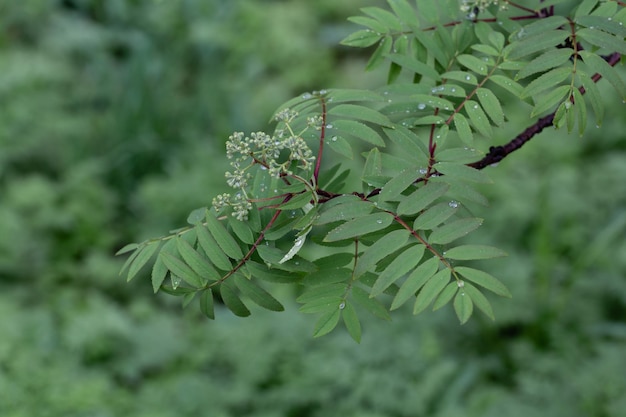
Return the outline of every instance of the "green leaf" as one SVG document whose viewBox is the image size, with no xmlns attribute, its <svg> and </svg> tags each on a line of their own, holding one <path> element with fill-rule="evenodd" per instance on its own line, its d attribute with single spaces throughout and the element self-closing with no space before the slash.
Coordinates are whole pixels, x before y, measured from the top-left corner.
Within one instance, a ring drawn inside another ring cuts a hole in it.
<svg viewBox="0 0 626 417">
<path fill-rule="evenodd" d="M 450 302 L 459 289 L 458 285 L 456 281 L 447 284 L 445 288 L 441 292 L 435 300 L 432 310 L 435 311 L 443 307 Z"/>
<path fill-rule="evenodd" d="M 427 184 L 421 187 L 401 201 L 398 207 L 398 214 L 403 215 L 409 215 L 417 213 L 425 208 L 438 198 L 445 194 L 448 190 L 449 186 L 445 183 L 429 182 Z"/>
<path fill-rule="evenodd" d="M 387 0 L 390 6 L 399 19 L 413 29 L 417 29 L 420 25 L 417 16 L 416 11 L 410 5 L 407 0 Z"/>
<path fill-rule="evenodd" d="M 332 242 L 352 238 L 370 233 L 387 228 L 393 222 L 393 217 L 387 213 L 376 213 L 354 219 L 346 222 L 337 227 L 329 232 L 324 239 L 325 242 Z"/>
<path fill-rule="evenodd" d="M 246 317 L 250 315 L 250 311 L 241 300 L 234 290 L 229 282 L 225 280 L 220 287 L 220 293 L 221 297 L 228 309 L 232 311 L 236 316 L 242 317 Z"/>
<path fill-rule="evenodd" d="M 489 56 L 494 56 L 496 57 L 500 55 L 500 52 L 493 47 L 493 46 L 482 44 L 475 44 L 471 46 L 471 48 L 476 51 Z M 487 63 L 486 60 L 485 63 Z"/>
<path fill-rule="evenodd" d="M 580 51 L 579 53 L 585 63 L 591 70 L 601 75 L 613 86 L 623 100 L 626 100 L 626 87 L 617 70 L 609 65 L 604 59 L 593 53 L 586 51 Z"/>
<path fill-rule="evenodd" d="M 471 298 L 465 294 L 464 290 L 460 290 L 456 296 L 454 302 L 454 308 L 458 318 L 459 318 L 461 324 L 465 324 L 470 317 L 473 311 L 473 304 Z"/>
<path fill-rule="evenodd" d="M 570 90 L 571 89 L 570 85 L 564 85 L 556 88 L 552 90 L 548 93 L 539 97 L 535 100 L 537 104 L 533 108 L 531 112 L 531 117 L 534 117 L 552 109 L 555 106 L 560 103 L 569 96 Z"/>
<path fill-rule="evenodd" d="M 137 254 L 133 258 L 128 269 L 127 282 L 133 279 L 136 275 L 151 258 L 156 251 L 160 245 L 159 241 L 147 244 L 137 250 Z"/>
<path fill-rule="evenodd" d="M 511 294 L 504 284 L 494 277 L 486 272 L 467 267 L 460 266 L 455 268 L 455 270 L 467 279 L 501 296 L 510 298 Z"/>
<path fill-rule="evenodd" d="M 371 55 L 370 58 L 365 67 L 366 71 L 370 71 L 380 66 L 381 63 L 384 62 L 385 57 L 390 53 L 393 45 L 393 39 L 391 35 L 386 35 L 379 43 L 378 47 L 374 51 Z"/>
<path fill-rule="evenodd" d="M 314 332 L 314 337 L 319 337 L 329 333 L 336 327 L 339 321 L 341 310 L 338 308 L 333 308 L 320 317 L 315 325 Z"/>
<path fill-rule="evenodd" d="M 284 308 L 281 303 L 265 290 L 250 280 L 237 273 L 234 278 L 235 279 L 235 283 L 239 290 L 253 302 L 263 308 L 273 311 L 284 311 Z"/>
<path fill-rule="evenodd" d="M 617 52 L 623 55 L 626 54 L 626 44 L 623 36 L 619 37 L 596 29 L 585 28 L 577 31 L 576 33 L 579 39 L 581 38 L 584 40 L 609 52 Z"/>
<path fill-rule="evenodd" d="M 329 89 L 327 96 L 327 101 L 331 99 L 333 103 L 352 102 L 361 102 L 365 101 L 367 102 L 372 101 L 377 102 L 382 100 L 381 95 L 375 92 L 369 90 L 357 89 Z"/>
<path fill-rule="evenodd" d="M 600 29 L 604 31 L 620 37 L 622 38 L 626 37 L 626 29 L 623 24 L 620 24 L 620 22 L 610 17 L 609 18 L 602 16 L 581 16 L 576 19 L 576 23 L 580 24 L 589 28 L 590 29 Z"/>
<path fill-rule="evenodd" d="M 302 277 L 301 273 L 292 272 L 280 269 L 273 268 L 271 269 L 264 265 L 248 260 L 246 263 L 246 267 L 250 274 L 255 278 L 263 280 L 271 283 L 292 284 L 300 282 Z"/>
<path fill-rule="evenodd" d="M 219 270 L 230 271 L 232 266 L 227 256 L 220 248 L 205 226 L 201 225 L 196 225 L 196 231 L 199 244 L 209 259 Z"/>
<path fill-rule="evenodd" d="M 151 276 L 151 281 L 154 293 L 156 294 L 159 290 L 165 279 L 167 275 L 168 270 L 162 260 L 161 256 L 158 256 L 153 265 Z"/>
<path fill-rule="evenodd" d="M 531 61 L 517 74 L 516 79 L 522 79 L 539 72 L 543 72 L 553 68 L 558 67 L 566 63 L 571 58 L 574 53 L 573 48 L 564 48 L 560 49 L 547 51 Z"/>
<path fill-rule="evenodd" d="M 452 162 L 465 164 L 476 161 L 484 156 L 484 154 L 482 151 L 472 148 L 465 147 L 461 148 L 450 148 L 436 153 L 437 160 L 445 162 Z"/>
<path fill-rule="evenodd" d="M 437 171 L 449 177 L 462 180 L 467 182 L 484 183 L 492 183 L 492 181 L 486 173 L 463 164 L 448 162 L 438 162 L 433 166 Z M 445 178 L 443 178 L 444 182 Z"/>
<path fill-rule="evenodd" d="M 370 297 L 374 297 L 381 294 L 392 284 L 417 265 L 424 254 L 425 246 L 421 244 L 416 244 L 405 250 L 394 259 L 380 274 L 371 290 Z"/>
<path fill-rule="evenodd" d="M 465 104 L 464 108 L 469 117 L 470 120 L 475 128 L 479 132 L 483 135 L 489 137 L 492 132 L 491 126 L 488 119 L 486 115 L 479 104 L 472 100 L 467 100 Z"/>
<path fill-rule="evenodd" d="M 457 56 L 457 61 L 462 65 L 472 71 L 480 75 L 487 75 L 488 71 L 488 67 L 485 62 L 478 58 L 472 55 L 464 54 Z"/>
<path fill-rule="evenodd" d="M 350 303 L 346 302 L 341 312 L 344 323 L 351 337 L 359 344 L 361 340 L 361 326 L 358 317 L 354 308 Z"/>
<path fill-rule="evenodd" d="M 483 245 L 462 245 L 447 250 L 444 254 L 445 257 L 449 259 L 460 260 L 466 260 L 489 259 L 507 256 L 507 253 L 495 247 Z"/>
<path fill-rule="evenodd" d="M 180 259 L 173 255 L 169 253 L 162 251 L 159 256 L 161 257 L 165 265 L 172 273 L 186 282 L 193 287 L 198 288 L 204 286 L 204 281 L 193 269 Z"/>
<path fill-rule="evenodd" d="M 364 252 L 359 258 L 354 273 L 354 277 L 359 277 L 364 273 L 374 267 L 378 262 L 406 245 L 411 234 L 406 229 L 401 229 L 387 233 L 368 248 Z"/>
<path fill-rule="evenodd" d="M 530 36 L 543 34 L 546 32 L 560 28 L 569 24 L 569 22 L 564 16 L 554 15 L 535 20 L 534 22 L 524 26 L 516 33 L 511 36 L 511 42 L 513 42 L 517 39 L 525 39 Z M 541 7 L 549 7 L 546 5 L 541 5 Z"/>
<path fill-rule="evenodd" d="M 345 221 L 370 214 L 374 208 L 373 203 L 357 199 L 356 201 L 351 199 L 344 203 L 333 206 L 328 209 L 321 212 L 319 216 L 313 223 L 317 225 L 325 224 L 337 221 Z"/>
<path fill-rule="evenodd" d="M 504 113 L 502 109 L 501 105 L 498 99 L 493 92 L 485 88 L 478 88 L 476 92 L 481 105 L 487 114 L 490 118 L 496 125 L 500 125 L 504 123 Z"/>
<path fill-rule="evenodd" d="M 247 244 L 253 244 L 255 240 L 253 233 L 251 229 L 246 222 L 241 221 L 236 219 L 236 218 L 231 216 L 228 222 L 230 227 L 236 236 L 243 242 Z"/>
<path fill-rule="evenodd" d="M 600 126 L 602 124 L 604 115 L 604 103 L 600 91 L 597 86 L 597 85 L 589 76 L 589 75 L 578 69 L 577 73 L 585 90 L 587 99 L 591 105 L 595 115 L 596 121 L 596 125 Z"/>
<path fill-rule="evenodd" d="M 177 238 L 177 248 L 183 259 L 192 269 L 196 274 L 203 278 L 212 281 L 220 280 L 221 276 L 206 259 L 195 250 L 191 245 L 181 238 Z"/>
<path fill-rule="evenodd" d="M 340 44 L 353 47 L 368 47 L 376 43 L 381 39 L 382 35 L 381 33 L 374 32 L 370 30 L 359 30 L 349 35 L 340 42 Z"/>
<path fill-rule="evenodd" d="M 473 144 L 474 140 L 472 131 L 468 122 L 464 115 L 460 113 L 456 113 L 453 119 L 457 133 L 459 137 L 464 143 L 469 145 Z"/>
<path fill-rule="evenodd" d="M 492 308 L 489 302 L 485 296 L 476 288 L 470 284 L 464 281 L 463 289 L 468 297 L 470 297 L 474 304 L 486 315 L 491 319 L 495 320 Z"/>
<path fill-rule="evenodd" d="M 310 193 L 308 190 L 294 196 L 286 202 L 280 205 L 279 209 L 284 211 L 287 210 L 293 210 L 302 208 L 311 202 L 312 198 L 311 191 Z"/>
<path fill-rule="evenodd" d="M 422 287 L 437 271 L 439 263 L 439 258 L 433 257 L 424 262 L 415 269 L 404 282 L 399 289 L 394 298 L 391 305 L 391 310 L 394 310 L 400 307 Z"/>
<path fill-rule="evenodd" d="M 417 106 L 420 110 L 426 106 L 434 109 L 453 110 L 454 108 L 454 104 L 448 100 L 440 97 L 424 94 L 418 94 L 410 96 L 411 99 L 418 103 Z"/>
<path fill-rule="evenodd" d="M 474 86 L 478 85 L 478 81 L 476 77 L 473 73 L 464 71 L 449 71 L 441 74 L 442 79 L 458 81 L 464 83 Z"/>
<path fill-rule="evenodd" d="M 440 75 L 435 69 L 411 56 L 400 54 L 391 54 L 386 56 L 393 62 L 399 65 L 403 68 L 407 69 L 415 73 L 432 79 L 436 81 L 440 81 Z"/>
<path fill-rule="evenodd" d="M 484 206 L 488 206 L 488 201 L 486 197 L 482 194 L 477 191 L 473 188 L 465 184 L 461 184 L 457 182 L 450 185 L 449 195 L 462 201 L 469 201 L 477 203 Z"/>
<path fill-rule="evenodd" d="M 451 242 L 470 233 L 481 225 L 484 219 L 476 218 L 467 218 L 465 219 L 460 219 L 444 225 L 433 231 L 428 240 L 432 244 L 446 244 Z"/>
<path fill-rule="evenodd" d="M 196 225 L 202 222 L 203 222 L 207 208 L 208 207 L 202 207 L 194 210 L 188 215 L 187 222 L 192 225 Z"/>
<path fill-rule="evenodd" d="M 450 280 L 450 269 L 443 269 L 430 278 L 420 290 L 417 296 L 414 306 L 413 314 L 417 315 L 430 305 L 432 302 L 446 286 Z"/>
<path fill-rule="evenodd" d="M 380 147 L 385 147 L 384 141 L 376 131 L 370 127 L 360 122 L 351 120 L 335 120 L 332 124 L 334 129 L 336 129 L 341 132 L 355 137 L 364 141 Z"/>
<path fill-rule="evenodd" d="M 345 282 L 349 281 L 351 278 L 351 270 L 347 268 L 329 268 L 327 269 L 320 269 L 317 271 L 307 274 L 303 280 L 303 284 L 309 286 L 315 286 L 326 285 L 334 283 Z"/>
<path fill-rule="evenodd" d="M 587 121 L 588 117 L 587 116 L 586 104 L 581 94 L 578 89 L 573 89 L 573 95 L 575 103 L 574 106 L 578 112 L 578 119 L 579 135 L 582 136 L 586 129 Z"/>
<path fill-rule="evenodd" d="M 345 283 L 335 283 L 327 285 L 307 288 L 296 300 L 299 303 L 306 304 L 321 299 L 328 299 L 330 298 L 340 300 L 342 299 L 347 291 L 348 285 Z"/>
<path fill-rule="evenodd" d="M 394 200 L 405 190 L 419 178 L 421 174 L 416 168 L 408 168 L 395 176 L 383 186 L 378 198 L 382 201 L 387 201 Z"/>
<path fill-rule="evenodd" d="M 340 104 L 332 107 L 328 112 L 328 116 L 341 117 L 345 117 L 370 122 L 382 126 L 391 126 L 390 120 L 383 114 L 371 108 L 359 105 L 351 104 Z"/>
<path fill-rule="evenodd" d="M 508 60 L 513 60 L 521 58 L 534 53 L 542 51 L 549 48 L 553 48 L 560 44 L 570 35 L 570 31 L 560 30 L 550 30 L 552 31 L 543 32 L 530 36 L 524 37 L 522 40 L 511 43 L 505 49 L 505 55 Z M 526 30 L 525 28 L 521 30 Z"/>
<path fill-rule="evenodd" d="M 382 23 L 388 30 L 401 31 L 403 29 L 401 24 L 397 17 L 389 11 L 382 9 L 378 7 L 365 7 L 360 9 L 362 12 L 374 18 L 378 21 Z"/>
<path fill-rule="evenodd" d="M 568 67 L 561 67 L 553 69 L 543 74 L 531 82 L 523 91 L 522 98 L 536 95 L 548 89 L 553 88 L 572 75 L 572 66 Z"/>
<path fill-rule="evenodd" d="M 598 0 L 583 0 L 579 5 L 576 10 L 575 15 L 574 15 L 577 19 L 582 16 L 587 15 L 594 9 L 598 2 Z"/>
<path fill-rule="evenodd" d="M 369 295 L 366 291 L 359 287 L 352 287 L 352 300 L 359 305 L 367 310 L 372 314 L 377 317 L 381 318 L 385 320 L 391 320 L 389 313 L 382 303 L 375 299 L 369 297 Z"/>
<path fill-rule="evenodd" d="M 431 91 L 432 94 L 455 97 L 466 98 L 466 92 L 464 88 L 458 85 L 450 83 L 446 83 L 432 88 Z"/>
<path fill-rule="evenodd" d="M 207 226 L 211 234 L 214 238 L 218 245 L 224 252 L 228 256 L 233 259 L 238 260 L 242 259 L 244 256 L 239 246 L 235 240 L 228 232 L 222 223 L 216 218 L 214 214 L 207 210 L 206 214 Z"/>
<path fill-rule="evenodd" d="M 449 202 L 444 202 L 433 206 L 418 216 L 413 225 L 413 230 L 431 230 L 439 225 L 455 214 L 458 209 L 458 203 L 454 204 L 450 204 Z"/>
<path fill-rule="evenodd" d="M 348 141 L 344 138 L 340 136 L 332 135 L 330 139 L 326 139 L 325 143 L 335 152 L 349 159 L 353 159 L 353 150 L 351 146 Z"/>
<path fill-rule="evenodd" d="M 491 76 L 489 80 L 513 94 L 517 98 L 521 97 L 522 93 L 525 89 L 521 85 L 510 78 L 505 76 L 496 74 Z"/>
<path fill-rule="evenodd" d="M 139 247 L 140 245 L 136 243 L 130 243 L 132 244 L 128 244 L 123 247 L 115 253 L 115 256 L 119 256 L 119 255 L 127 253 L 131 251 L 133 251 Z"/>
<path fill-rule="evenodd" d="M 427 158 L 429 154 L 427 148 L 416 134 L 410 130 L 399 126 L 393 129 L 383 128 L 383 130 L 387 136 L 391 139 L 391 141 L 400 146 L 405 152 L 406 156 L 417 163 L 427 163 Z"/>
<path fill-rule="evenodd" d="M 200 307 L 201 311 L 204 315 L 210 319 L 215 319 L 214 308 L 214 304 L 213 295 L 211 289 L 207 289 L 202 291 L 200 295 Z"/>
<path fill-rule="evenodd" d="M 373 31 L 378 33 L 378 35 L 383 34 L 388 32 L 388 28 L 382 23 L 375 19 L 369 17 L 363 16 L 350 16 L 347 20 L 352 22 L 369 28 Z M 352 44 L 348 46 L 353 46 Z"/>
</svg>

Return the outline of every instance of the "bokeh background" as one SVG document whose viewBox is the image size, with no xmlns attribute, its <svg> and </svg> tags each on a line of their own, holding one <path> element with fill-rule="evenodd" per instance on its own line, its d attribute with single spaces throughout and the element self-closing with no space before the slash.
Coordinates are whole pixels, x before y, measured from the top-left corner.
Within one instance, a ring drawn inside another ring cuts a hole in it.
<svg viewBox="0 0 626 417">
<path fill-rule="evenodd" d="M 202 318 L 196 308 L 181 310 L 178 298 L 153 294 L 145 273 L 128 284 L 117 274 L 123 260 L 112 256 L 123 244 L 159 235 L 183 224 L 188 213 L 225 189 L 223 145 L 231 131 L 267 130 L 267 121 L 279 104 L 302 92 L 325 88 L 374 87 L 384 83 L 384 69 L 364 73 L 368 52 L 338 46 L 338 41 L 356 28 L 345 19 L 367 5 L 383 5 L 382 0 L 20 0 L 0 0 L 0 415 L 4 417 L 221 416 L 305 417 L 502 416 L 626 416 L 626 104 L 603 84 L 608 112 L 601 127 L 588 129 L 583 137 L 549 129 L 501 164 L 487 169 L 496 182 L 485 188 L 492 205 L 475 213 L 487 220 L 474 239 L 506 249 L 510 256 L 484 267 L 504 281 L 514 294 L 512 301 L 493 298 L 496 323 L 477 315 L 461 328 L 449 308 L 415 317 L 406 310 L 396 312 L 391 323 L 366 318 L 364 340 L 357 346 L 342 329 L 318 340 L 311 337 L 314 318 L 299 315 L 289 292 L 278 288 L 278 297 L 289 306 L 284 313 L 253 312 L 252 318 L 240 319 L 221 309 L 214 323 Z M 502 144 L 529 124 L 522 111 L 509 115 L 513 123 L 495 137 Z"/>
</svg>

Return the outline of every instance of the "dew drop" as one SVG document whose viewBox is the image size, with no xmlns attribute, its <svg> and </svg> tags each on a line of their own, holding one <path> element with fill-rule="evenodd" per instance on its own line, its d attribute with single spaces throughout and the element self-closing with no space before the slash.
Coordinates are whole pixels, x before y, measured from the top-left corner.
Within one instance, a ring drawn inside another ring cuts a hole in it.
<svg viewBox="0 0 626 417">
<path fill-rule="evenodd" d="M 456 201 L 453 200 L 448 203 L 449 207 L 454 208 L 458 208 L 459 204 L 457 201 Z"/>
<path fill-rule="evenodd" d="M 421 175 L 425 175 L 427 173 L 427 169 L 423 168 L 421 168 L 420 167 L 419 172 Z"/>
<path fill-rule="evenodd" d="M 457 285 L 459 288 L 463 288 L 464 286 L 464 281 L 460 280 L 458 282 L 457 280 Z"/>
<path fill-rule="evenodd" d="M 321 95 L 323 95 L 327 94 L 328 91 L 325 89 L 323 89 L 319 91 L 320 96 Z"/>
<path fill-rule="evenodd" d="M 385 91 L 384 90 L 383 95 L 388 95 L 389 93 L 389 91 Z"/>
<path fill-rule="evenodd" d="M 424 103 L 419 103 L 417 107 L 420 110 L 424 110 L 426 106 Z"/>
<path fill-rule="evenodd" d="M 456 88 L 453 87 L 449 90 L 453 93 L 456 92 Z"/>
<path fill-rule="evenodd" d="M 471 80 L 471 76 L 469 75 L 468 74 L 465 78 L 465 80 L 470 81 Z"/>
<path fill-rule="evenodd" d="M 338 136 L 333 136 L 331 139 L 332 142 L 336 142 L 338 138 L 336 137 Z"/>
<path fill-rule="evenodd" d="M 181 283 L 181 278 L 175 276 L 171 276 L 171 282 L 173 289 L 177 289 Z"/>
<path fill-rule="evenodd" d="M 608 21 L 612 21 L 612 18 L 610 17 L 607 18 Z"/>
<path fill-rule="evenodd" d="M 339 309 L 342 310 L 345 308 L 345 302 L 341 302 L 339 306 Z"/>
<path fill-rule="evenodd" d="M 312 98 L 312 95 L 310 93 L 306 93 L 302 95 L 303 100 L 304 99 L 308 99 Z"/>
<path fill-rule="evenodd" d="M 478 109 L 478 105 L 476 104 L 474 104 L 473 107 L 474 109 Z"/>
<path fill-rule="evenodd" d="M 333 125 L 331 124 L 327 124 L 326 127 L 326 129 L 332 129 L 333 127 Z"/>
</svg>

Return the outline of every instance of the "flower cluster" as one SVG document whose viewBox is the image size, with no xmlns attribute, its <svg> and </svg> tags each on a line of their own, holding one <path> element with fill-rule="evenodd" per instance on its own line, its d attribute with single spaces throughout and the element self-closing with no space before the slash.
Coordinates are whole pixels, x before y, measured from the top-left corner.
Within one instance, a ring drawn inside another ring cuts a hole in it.
<svg viewBox="0 0 626 417">
<path fill-rule="evenodd" d="M 267 169 L 270 175 L 277 178 L 294 175 L 293 169 L 297 168 L 302 171 L 310 170 L 315 160 L 313 153 L 302 137 L 303 132 L 295 133 L 290 125 L 299 114 L 294 111 L 285 108 L 274 117 L 281 124 L 275 135 L 271 136 L 264 132 L 255 132 L 246 137 L 241 131 L 231 134 L 226 144 L 226 152 L 233 170 L 224 173 L 229 186 L 237 190 L 236 195 L 223 194 L 216 197 L 213 201 L 213 205 L 218 211 L 228 206 L 233 207 L 233 215 L 241 220 L 247 219 L 247 213 L 252 207 L 246 190 L 253 176 L 249 171 L 256 165 L 260 165 L 263 169 Z M 318 128 L 321 124 L 321 117 L 312 117 L 307 119 L 307 128 Z"/>
</svg>

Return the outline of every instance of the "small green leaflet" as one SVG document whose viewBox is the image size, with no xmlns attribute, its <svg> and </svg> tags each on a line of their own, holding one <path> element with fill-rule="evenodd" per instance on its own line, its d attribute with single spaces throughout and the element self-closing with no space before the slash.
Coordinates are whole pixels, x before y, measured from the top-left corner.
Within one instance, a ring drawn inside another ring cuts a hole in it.
<svg viewBox="0 0 626 417">
<path fill-rule="evenodd" d="M 478 132 L 487 137 L 491 136 L 492 131 L 491 126 L 487 117 L 481 107 L 478 103 L 472 100 L 467 100 L 465 104 L 464 108 L 469 117 L 470 120 Z"/>
<path fill-rule="evenodd" d="M 516 97 L 520 98 L 524 88 L 520 84 L 514 81 L 508 77 L 501 75 L 495 74 L 490 77 L 489 80 L 513 94 Z"/>
<path fill-rule="evenodd" d="M 397 256 L 379 275 L 371 291 L 370 297 L 374 297 L 381 294 L 392 284 L 417 265 L 424 254 L 425 246 L 421 244 L 417 244 L 410 247 Z"/>
<path fill-rule="evenodd" d="M 204 280 L 186 264 L 180 259 L 169 253 L 161 251 L 160 255 L 165 265 L 172 273 L 186 282 L 190 285 L 194 287 L 202 287 L 204 284 Z"/>
<path fill-rule="evenodd" d="M 453 119 L 457 133 L 459 137 L 464 143 L 468 145 L 472 145 L 474 141 L 473 134 L 469 124 L 467 120 L 464 115 L 460 113 L 456 113 Z"/>
<path fill-rule="evenodd" d="M 455 268 L 455 270 L 467 279 L 499 295 L 510 298 L 511 294 L 504 284 L 486 272 L 467 267 L 460 266 Z"/>
<path fill-rule="evenodd" d="M 340 104 L 333 107 L 328 111 L 328 116 L 339 117 L 346 117 L 373 123 L 377 125 L 390 127 L 391 123 L 389 119 L 381 113 L 368 107 L 351 104 Z"/>
<path fill-rule="evenodd" d="M 281 303 L 265 290 L 250 280 L 244 277 L 240 274 L 236 274 L 234 278 L 236 286 L 241 290 L 242 294 L 246 295 L 253 302 L 263 308 L 273 311 L 284 311 L 284 308 Z"/>
<path fill-rule="evenodd" d="M 339 221 L 344 221 L 364 216 L 369 214 L 373 211 L 374 207 L 373 203 L 357 199 L 356 201 L 349 199 L 351 200 L 344 203 L 333 206 L 328 209 L 321 212 L 319 216 L 314 222 L 314 224 L 319 225 Z"/>
<path fill-rule="evenodd" d="M 186 263 L 191 267 L 193 271 L 201 277 L 208 280 L 215 281 L 219 280 L 221 276 L 213 267 L 206 258 L 205 258 L 194 249 L 191 245 L 181 238 L 177 238 L 177 249 Z"/>
<path fill-rule="evenodd" d="M 381 8 L 377 7 L 365 7 L 360 9 L 364 14 L 368 15 L 374 18 L 382 24 L 387 28 L 391 30 L 398 31 L 402 31 L 402 26 L 400 22 L 396 16 L 390 12 Z"/>
<path fill-rule="evenodd" d="M 329 89 L 327 97 L 330 99 L 332 99 L 333 103 L 351 102 L 368 101 L 379 101 L 382 99 L 381 95 L 372 91 L 359 89 Z"/>
<path fill-rule="evenodd" d="M 414 183 L 416 179 L 420 177 L 420 173 L 418 169 L 414 168 L 408 168 L 403 171 L 394 177 L 382 187 L 379 197 L 381 201 L 386 201 L 393 200 L 412 184 Z"/>
<path fill-rule="evenodd" d="M 479 227 L 482 223 L 484 219 L 476 218 L 468 218 L 464 219 L 460 219 L 444 225 L 433 231 L 428 240 L 432 244 L 446 244 L 466 235 Z"/>
<path fill-rule="evenodd" d="M 153 255 L 160 246 L 160 242 L 156 241 L 145 245 L 139 248 L 131 261 L 128 272 L 127 281 L 130 281 L 142 268 L 152 257 Z"/>
<path fill-rule="evenodd" d="M 366 71 L 370 71 L 378 67 L 383 63 L 385 58 L 391 51 L 393 44 L 393 38 L 391 35 L 387 34 L 379 43 L 378 47 L 375 49 L 366 65 Z"/>
<path fill-rule="evenodd" d="M 432 310 L 435 311 L 443 307 L 452 300 L 452 299 L 457 292 L 459 287 L 456 281 L 448 283 L 435 300 Z"/>
<path fill-rule="evenodd" d="M 377 300 L 369 297 L 369 295 L 366 291 L 359 287 L 352 287 L 352 300 L 359 305 L 367 310 L 372 314 L 377 317 L 381 318 L 385 320 L 391 320 L 389 313 L 383 304 Z"/>
<path fill-rule="evenodd" d="M 592 70 L 606 78 L 609 83 L 611 83 L 622 99 L 622 100 L 626 99 L 626 86 L 615 68 L 610 66 L 607 62 L 596 54 L 586 51 L 578 52 L 586 65 Z"/>
<path fill-rule="evenodd" d="M 476 57 L 472 55 L 465 54 L 457 56 L 457 61 L 462 65 L 474 72 L 480 75 L 487 75 L 488 71 L 488 67 L 485 62 Z"/>
<path fill-rule="evenodd" d="M 329 232 L 324 239 L 325 242 L 333 242 L 356 237 L 387 228 L 393 222 L 393 217 L 387 213 L 376 213 L 351 220 L 337 227 Z"/>
<path fill-rule="evenodd" d="M 504 123 L 504 113 L 502 109 L 501 105 L 498 99 L 492 91 L 488 89 L 484 88 L 478 88 L 476 92 L 480 103 L 485 111 L 489 117 L 496 125 L 500 125 Z"/>
<path fill-rule="evenodd" d="M 560 44 L 570 35 L 570 31 L 560 30 L 550 30 L 552 31 L 542 32 L 531 36 L 523 37 L 522 40 L 510 43 L 504 50 L 506 58 L 509 60 L 513 60 L 521 58 L 534 53 L 542 51 L 549 48 L 553 48 Z M 524 28 L 520 30 L 525 30 Z"/>
<path fill-rule="evenodd" d="M 355 47 L 368 47 L 376 43 L 381 39 L 382 35 L 379 33 L 374 32 L 370 30 L 359 30 L 349 35 L 340 42 L 343 45 Z"/>
<path fill-rule="evenodd" d="M 534 117 L 554 108 L 558 104 L 564 101 L 563 100 L 568 98 L 570 93 L 571 87 L 570 85 L 563 85 L 549 91 L 547 94 L 542 95 L 535 100 L 536 104 L 533 108 L 531 112 L 531 117 Z M 558 118 L 555 117 L 555 125 L 558 125 Z"/>
<path fill-rule="evenodd" d="M 336 120 L 332 122 L 333 128 L 348 135 L 353 136 L 364 141 L 380 147 L 385 147 L 385 143 L 378 133 L 370 127 L 360 122 L 351 120 Z"/>
<path fill-rule="evenodd" d="M 348 141 L 344 137 L 334 135 L 329 138 L 331 139 L 326 139 L 325 143 L 335 152 L 349 159 L 353 159 L 353 150 L 351 146 Z"/>
<path fill-rule="evenodd" d="M 572 48 L 561 48 L 563 49 L 551 50 L 542 54 L 530 62 L 517 74 L 516 79 L 522 79 L 534 74 L 558 67 L 566 63 L 570 58 L 574 52 Z"/>
<path fill-rule="evenodd" d="M 168 270 L 163 261 L 161 257 L 162 256 L 158 256 L 153 265 L 151 276 L 151 281 L 153 288 L 154 293 L 156 294 L 160 288 L 167 275 Z"/>
<path fill-rule="evenodd" d="M 447 285 L 450 280 L 450 270 L 446 268 L 440 271 L 431 278 L 428 281 L 421 289 L 417 296 L 414 306 L 413 314 L 417 315 L 430 305 L 431 303 Z"/>
<path fill-rule="evenodd" d="M 246 317 L 250 315 L 250 311 L 241 300 L 234 290 L 229 282 L 225 280 L 220 287 L 220 293 L 225 305 L 237 316 L 242 317 Z"/>
<path fill-rule="evenodd" d="M 446 183 L 429 182 L 402 200 L 398 207 L 398 214 L 405 215 L 415 214 L 424 209 L 434 201 L 446 193 L 449 187 Z"/>
<path fill-rule="evenodd" d="M 359 277 L 364 273 L 374 267 L 376 263 L 390 254 L 403 247 L 408 242 L 410 234 L 405 228 L 387 233 L 366 250 L 364 252 L 359 258 L 354 273 L 355 277 Z"/>
<path fill-rule="evenodd" d="M 476 77 L 473 73 L 464 71 L 450 71 L 442 74 L 441 76 L 443 79 L 450 80 L 458 81 L 464 83 L 474 86 L 478 85 L 478 81 Z"/>
<path fill-rule="evenodd" d="M 204 315 L 210 319 L 215 319 L 214 308 L 214 304 L 213 295 L 211 289 L 207 289 L 202 291 L 200 295 L 200 307 L 201 311 Z"/>
<path fill-rule="evenodd" d="M 314 331 L 314 337 L 319 337 L 329 333 L 331 331 L 337 326 L 341 314 L 341 310 L 337 307 L 334 308 L 328 311 L 319 318 L 315 326 Z"/>
<path fill-rule="evenodd" d="M 345 302 L 344 307 L 341 311 L 342 318 L 347 329 L 352 338 L 359 344 L 361 340 L 361 327 L 356 311 L 351 303 Z"/>
<path fill-rule="evenodd" d="M 471 298 L 462 290 L 457 293 L 454 302 L 454 308 L 458 318 L 459 318 L 461 324 L 465 324 L 470 317 L 473 311 L 473 304 Z"/>
<path fill-rule="evenodd" d="M 464 281 L 463 286 L 463 290 L 465 291 L 466 295 L 470 297 L 475 305 L 486 315 L 492 320 L 496 320 L 495 319 L 492 308 L 489 302 L 485 296 L 476 288 L 472 285 Z"/>
<path fill-rule="evenodd" d="M 409 276 L 400 287 L 391 305 L 390 310 L 394 310 L 400 307 L 422 287 L 437 271 L 440 259 L 433 257 L 419 265 Z"/>
<path fill-rule="evenodd" d="M 534 96 L 548 89 L 553 88 L 572 75 L 573 68 L 571 65 L 567 67 L 561 67 L 553 69 L 543 74 L 531 82 L 523 91 L 522 98 Z"/>
<path fill-rule="evenodd" d="M 211 234 L 214 238 L 218 245 L 230 258 L 238 260 L 244 257 L 240 247 L 232 236 L 228 232 L 222 223 L 216 218 L 214 214 L 207 210 L 206 214 L 207 226 Z"/>
<path fill-rule="evenodd" d="M 447 250 L 444 254 L 445 257 L 449 259 L 462 260 L 467 260 L 488 259 L 507 256 L 507 253 L 495 247 L 483 245 L 462 245 Z"/>
<path fill-rule="evenodd" d="M 232 267 L 228 257 L 226 255 L 219 247 L 207 228 L 202 225 L 196 225 L 196 232 L 200 246 L 213 264 L 220 270 L 229 271 Z"/>
<path fill-rule="evenodd" d="M 399 54 L 391 54 L 387 56 L 392 62 L 397 64 L 403 68 L 407 69 L 415 73 L 432 79 L 436 81 L 440 81 L 440 75 L 435 69 L 411 56 Z"/>
<path fill-rule="evenodd" d="M 616 36 L 599 30 L 587 28 L 576 31 L 577 36 L 590 43 L 601 48 L 609 51 L 610 52 L 617 52 L 623 55 L 626 54 L 626 44 L 623 37 Z"/>
<path fill-rule="evenodd" d="M 438 226 L 457 212 L 458 208 L 458 203 L 454 202 L 445 202 L 434 205 L 418 216 L 413 225 L 413 230 L 431 230 Z"/>
</svg>

